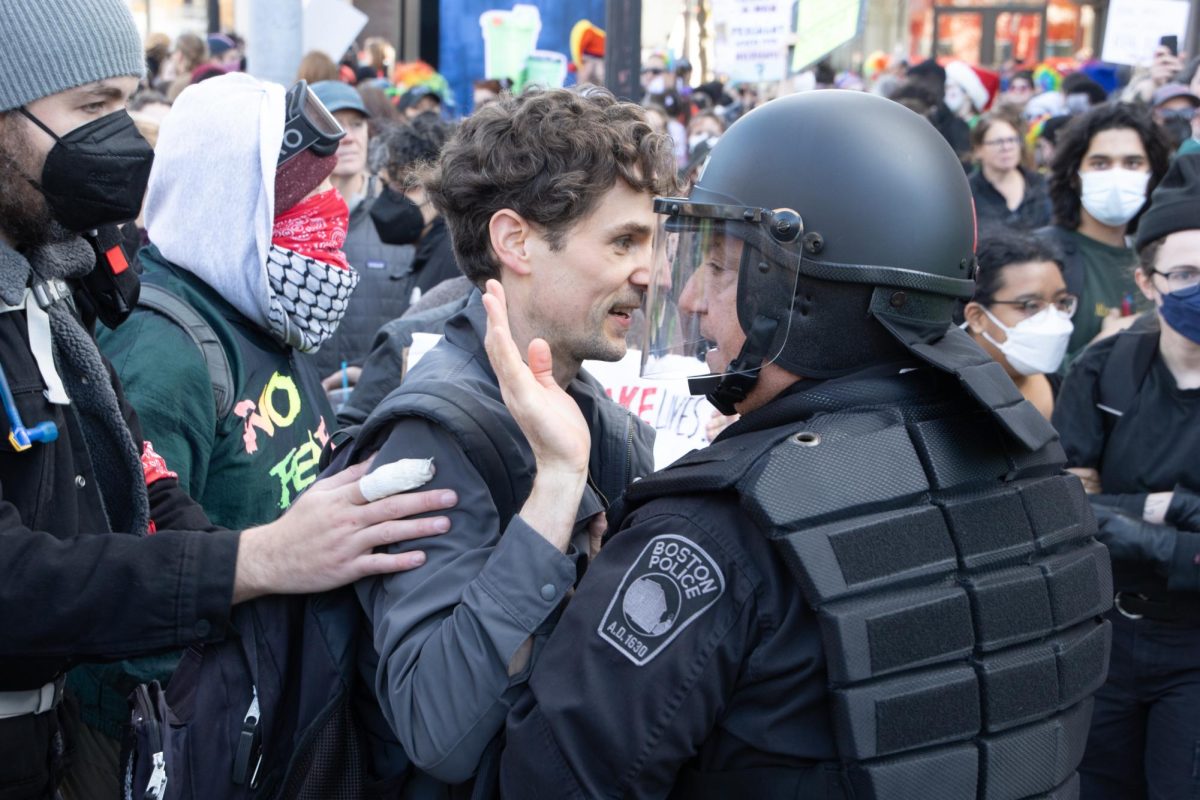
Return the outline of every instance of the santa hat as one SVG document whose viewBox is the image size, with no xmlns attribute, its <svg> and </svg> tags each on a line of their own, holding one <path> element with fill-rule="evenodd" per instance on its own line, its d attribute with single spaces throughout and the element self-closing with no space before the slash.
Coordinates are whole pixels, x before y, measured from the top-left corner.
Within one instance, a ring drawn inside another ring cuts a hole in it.
<svg viewBox="0 0 1200 800">
<path fill-rule="evenodd" d="M 603 58 L 605 54 L 606 32 L 588 20 L 584 19 L 577 22 L 572 29 L 570 36 L 570 48 L 573 71 L 582 68 L 584 55 L 596 58 Z"/>
<path fill-rule="evenodd" d="M 970 99 L 973 105 L 977 111 L 983 111 L 988 105 L 990 100 L 989 93 L 976 69 L 962 61 L 952 61 L 945 66 L 947 81 L 955 83 L 960 86 Z"/>
<path fill-rule="evenodd" d="M 986 105 L 979 110 L 987 110 L 991 107 L 999 91 L 1000 85 L 1000 73 L 975 66 L 971 66 L 972 69 L 984 86 L 987 92 L 988 97 Z"/>
</svg>

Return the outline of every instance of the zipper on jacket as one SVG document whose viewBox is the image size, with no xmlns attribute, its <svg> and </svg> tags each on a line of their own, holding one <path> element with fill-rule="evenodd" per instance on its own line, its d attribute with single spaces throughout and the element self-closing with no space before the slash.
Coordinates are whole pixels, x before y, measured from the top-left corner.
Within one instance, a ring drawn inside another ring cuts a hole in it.
<svg viewBox="0 0 1200 800">
<path fill-rule="evenodd" d="M 635 424 L 633 414 L 627 410 L 626 413 L 626 429 L 627 433 L 626 440 L 627 447 L 625 461 L 624 482 L 622 487 L 622 491 L 628 487 L 632 481 L 632 462 L 633 456 Z"/>
</svg>

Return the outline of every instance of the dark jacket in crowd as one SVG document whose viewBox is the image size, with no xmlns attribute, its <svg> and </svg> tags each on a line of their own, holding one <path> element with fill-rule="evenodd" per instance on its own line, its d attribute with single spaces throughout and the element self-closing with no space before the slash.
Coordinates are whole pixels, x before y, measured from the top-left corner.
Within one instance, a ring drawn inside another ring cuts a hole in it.
<svg viewBox="0 0 1200 800">
<path fill-rule="evenodd" d="M 338 411 L 338 422 L 344 426 L 361 424 L 380 402 L 399 386 L 407 369 L 407 354 L 417 333 L 442 334 L 445 322 L 466 307 L 473 287 L 464 276 L 443 282 L 426 294 L 400 318 L 389 322 L 380 328 L 364 362 L 362 372 L 351 396 Z"/>
<path fill-rule="evenodd" d="M 1019 167 L 1025 182 L 1025 192 L 1017 209 L 1009 209 L 1005 198 L 985 177 L 981 168 L 976 168 L 968 178 L 974 200 L 977 222 L 982 227 L 989 224 L 1024 231 L 1031 231 L 1050 224 L 1051 218 L 1051 206 L 1046 179 L 1036 172 Z"/>
<path fill-rule="evenodd" d="M 932 110 L 930 120 L 933 125 L 954 150 L 961 160 L 965 160 L 971 151 L 970 138 L 970 128 L 966 122 L 949 110 L 945 103 L 939 102 Z"/>
<path fill-rule="evenodd" d="M 34 689 L 60 678 L 69 667 L 81 662 L 119 659 L 221 638 L 230 613 L 238 534 L 217 530 L 172 477 L 163 477 L 148 486 L 151 519 L 157 530 L 147 543 L 136 534 L 111 532 L 81 424 L 72 407 L 50 403 L 28 339 L 25 312 L 0 313 L 0 358 L 22 420 L 28 426 L 47 420 L 58 426 L 58 439 L 17 453 L 6 438 L 0 442 L 0 528 L 4 541 L 0 570 L 0 692 Z M 46 758 L 59 726 L 59 711 L 0 720 L 0 794 L 19 784 L 33 792 L 49 783 L 53 766 Z M 138 447 L 144 443 L 137 415 L 125 400 L 119 383 L 106 363 L 125 420 Z M 211 531 L 202 537 L 171 531 Z"/>
<path fill-rule="evenodd" d="M 1102 493 L 1092 499 L 1140 519 L 1148 493 L 1181 490 L 1200 492 L 1200 404 L 1200 389 L 1180 389 L 1161 355 L 1156 353 L 1141 381 L 1132 404 L 1117 418 L 1102 410 L 1101 379 L 1116 346 L 1125 339 L 1158 335 L 1152 319 L 1149 324 L 1139 320 L 1135 328 L 1101 340 L 1088 347 L 1072 366 L 1057 400 L 1053 421 L 1061 436 L 1070 466 L 1096 469 L 1100 476 Z M 1188 532 L 1180 537 L 1169 566 L 1114 557 L 1113 565 L 1115 589 L 1133 594 L 1164 598 L 1185 611 L 1193 626 L 1200 621 L 1200 597 L 1195 590 L 1200 584 L 1200 539 L 1193 525 L 1179 524 L 1167 514 L 1169 525 Z M 1119 366 L 1125 372 L 1132 372 L 1132 365 Z"/>
<path fill-rule="evenodd" d="M 343 361 L 358 365 L 366 355 L 375 332 L 385 323 L 401 315 L 409 306 L 416 280 L 414 268 L 414 246 L 387 245 L 382 242 L 370 214 L 371 207 L 375 201 L 374 178 L 368 185 L 367 196 L 351 210 L 347 236 L 343 249 L 348 262 L 359 273 L 359 282 L 350 299 L 348 308 L 335 333 L 317 352 L 303 357 L 311 362 L 322 379 L 339 369 Z"/>
<path fill-rule="evenodd" d="M 416 246 L 416 251 L 412 267 L 415 277 L 415 286 L 422 297 L 443 281 L 463 276 L 455 258 L 448 228 L 443 218 L 439 215 L 433 221 Z"/>
</svg>

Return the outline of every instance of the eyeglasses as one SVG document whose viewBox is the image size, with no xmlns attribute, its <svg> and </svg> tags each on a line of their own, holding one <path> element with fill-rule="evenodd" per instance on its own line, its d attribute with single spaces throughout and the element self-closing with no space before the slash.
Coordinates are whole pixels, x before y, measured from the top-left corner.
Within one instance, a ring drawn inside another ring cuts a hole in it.
<svg viewBox="0 0 1200 800">
<path fill-rule="evenodd" d="M 307 149 L 312 149 L 316 155 L 324 157 L 336 153 L 340 140 L 346 136 L 346 131 L 337 120 L 326 108 L 312 91 L 305 80 L 300 80 L 288 90 L 285 100 L 286 119 L 281 149 L 277 165 L 281 166 Z"/>
<path fill-rule="evenodd" d="M 1152 274 L 1161 275 L 1166 279 L 1168 293 L 1180 297 L 1187 297 L 1200 291 L 1200 269 L 1192 267 L 1185 267 L 1163 272 L 1155 270 Z"/>
<path fill-rule="evenodd" d="M 1004 138 L 996 139 L 989 141 L 984 141 L 982 145 L 999 149 L 1009 147 L 1017 147 L 1020 142 L 1020 137 L 1006 137 Z"/>
<path fill-rule="evenodd" d="M 1189 122 L 1195 118 L 1197 109 L 1193 108 L 1183 108 L 1181 109 L 1174 109 L 1162 110 L 1158 112 L 1164 122 L 1173 119 L 1185 120 Z"/>
<path fill-rule="evenodd" d="M 984 305 L 1009 305 L 1018 307 L 1025 316 L 1033 316 L 1039 313 L 1051 305 L 1069 317 L 1073 317 L 1078 307 L 1078 297 L 1070 294 L 1064 294 L 1049 302 L 1039 298 L 1029 298 L 1021 300 L 1006 301 L 991 299 Z"/>
</svg>

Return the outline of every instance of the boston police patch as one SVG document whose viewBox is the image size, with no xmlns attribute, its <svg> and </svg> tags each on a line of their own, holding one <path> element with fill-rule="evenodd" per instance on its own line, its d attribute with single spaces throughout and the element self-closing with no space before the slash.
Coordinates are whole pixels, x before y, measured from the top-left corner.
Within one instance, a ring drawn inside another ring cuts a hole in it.
<svg viewBox="0 0 1200 800">
<path fill-rule="evenodd" d="M 725 588 L 723 575 L 716 563 L 704 550 L 685 537 L 670 534 L 657 536 L 650 541 L 624 576 L 602 619 L 597 633 L 638 666 L 649 662 L 722 595 Z"/>
</svg>

